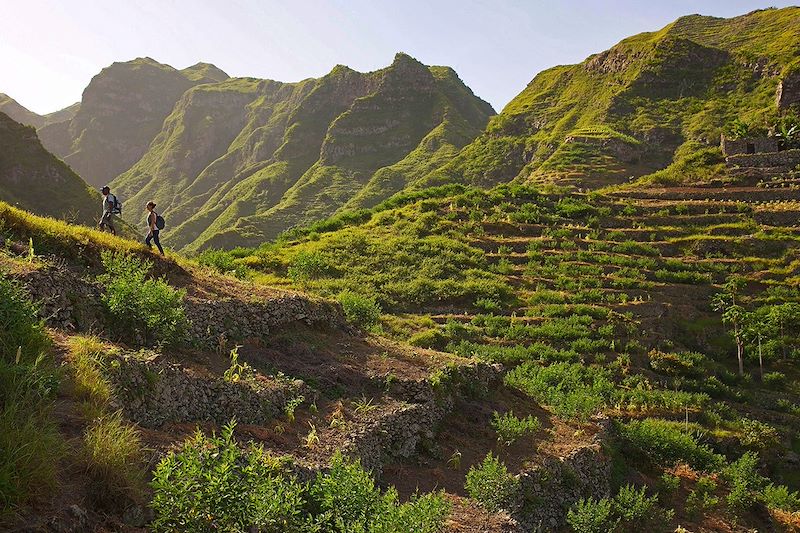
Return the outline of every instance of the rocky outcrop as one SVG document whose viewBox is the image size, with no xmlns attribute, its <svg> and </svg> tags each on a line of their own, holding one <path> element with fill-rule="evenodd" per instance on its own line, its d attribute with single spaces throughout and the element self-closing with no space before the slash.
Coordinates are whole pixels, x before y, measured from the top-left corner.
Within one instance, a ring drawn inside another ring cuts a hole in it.
<svg viewBox="0 0 800 533">
<path fill-rule="evenodd" d="M 95 76 L 84 91 L 80 107 L 67 128 L 57 124 L 42 129 L 42 139 L 46 146 L 60 156 L 93 186 L 105 185 L 140 159 L 161 129 L 163 123 L 182 94 L 191 87 L 210 80 L 197 76 L 195 71 L 185 73 L 146 57 L 131 61 L 114 63 Z"/>
<path fill-rule="evenodd" d="M 783 78 L 779 83 L 776 92 L 776 104 L 779 110 L 786 110 L 791 106 L 796 105 L 800 105 L 800 60 L 792 66 L 787 68 Z"/>
</svg>

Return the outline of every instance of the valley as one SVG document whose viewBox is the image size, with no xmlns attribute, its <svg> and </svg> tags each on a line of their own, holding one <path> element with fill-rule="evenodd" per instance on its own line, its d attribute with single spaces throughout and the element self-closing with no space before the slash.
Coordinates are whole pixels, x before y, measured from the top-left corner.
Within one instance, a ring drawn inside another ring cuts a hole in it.
<svg viewBox="0 0 800 533">
<path fill-rule="evenodd" d="M 364 73 L 339 65 L 326 75 L 291 83 L 231 76 L 207 62 L 180 70 L 147 58 L 113 64 L 94 77 L 77 105 L 47 116 L 30 112 L 8 97 L 0 97 L 0 326 L 0 527 L 13 531 L 509 532 L 790 532 L 800 528 L 800 275 L 800 8 L 763 9 L 729 19 L 688 15 L 657 31 L 635 35 L 581 63 L 542 71 L 498 115 L 448 67 L 428 66 L 401 52 L 387 68 Z M 152 198 L 165 216 L 167 256 L 155 255 L 141 242 L 138 209 Z M 125 203 L 120 237 L 94 230 L 101 199 L 92 189 L 108 182 Z"/>
</svg>

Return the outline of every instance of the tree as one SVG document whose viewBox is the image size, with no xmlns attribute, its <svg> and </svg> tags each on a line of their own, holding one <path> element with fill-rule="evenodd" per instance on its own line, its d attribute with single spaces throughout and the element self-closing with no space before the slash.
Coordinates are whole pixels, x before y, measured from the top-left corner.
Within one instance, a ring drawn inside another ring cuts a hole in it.
<svg viewBox="0 0 800 533">
<path fill-rule="evenodd" d="M 712 301 L 712 305 L 715 310 L 722 313 L 722 320 L 725 325 L 729 327 L 737 345 L 737 357 L 740 377 L 744 375 L 744 348 L 747 335 L 747 326 L 750 322 L 750 315 L 743 306 L 739 303 L 741 290 L 744 288 L 745 280 L 739 277 L 731 277 L 722 287 L 722 292 L 718 293 Z"/>
</svg>

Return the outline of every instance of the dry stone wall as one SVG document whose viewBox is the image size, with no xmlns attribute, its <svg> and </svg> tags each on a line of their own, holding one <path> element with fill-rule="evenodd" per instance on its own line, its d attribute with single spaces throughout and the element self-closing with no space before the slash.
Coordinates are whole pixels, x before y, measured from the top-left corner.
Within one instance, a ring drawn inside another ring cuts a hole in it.
<svg viewBox="0 0 800 533">
<path fill-rule="evenodd" d="M 610 461 L 604 456 L 600 443 L 596 442 L 576 449 L 565 456 L 548 458 L 540 465 L 519 475 L 519 492 L 518 497 L 521 503 L 513 516 L 527 531 L 555 531 L 564 526 L 567 513 L 570 507 L 580 499 L 591 497 L 597 499 L 610 496 Z"/>
<path fill-rule="evenodd" d="M 383 464 L 388 460 L 405 459 L 415 456 L 421 443 L 434 438 L 439 424 L 452 410 L 456 399 L 460 396 L 478 394 L 487 391 L 502 378 L 502 366 L 479 362 L 474 364 L 448 367 L 436 373 L 434 378 L 404 385 L 400 393 L 404 399 L 393 404 L 386 410 L 375 414 L 372 420 L 354 432 L 342 449 L 343 453 L 359 460 L 376 478 L 380 478 Z"/>
<path fill-rule="evenodd" d="M 222 339 L 235 341 L 251 337 L 266 337 L 274 329 L 293 322 L 301 321 L 313 326 L 329 328 L 346 328 L 346 322 L 341 307 L 334 303 L 298 294 L 286 292 L 269 299 L 248 301 L 230 298 L 217 299 L 187 298 L 185 302 L 186 314 L 190 322 L 189 339 L 205 348 L 216 348 Z M 83 277 L 66 267 L 49 266 L 16 275 L 18 279 L 27 289 L 33 299 L 41 303 L 41 317 L 52 327 L 83 332 L 98 330 L 109 320 L 104 312 L 101 299 L 102 287 L 89 277 Z"/>
<path fill-rule="evenodd" d="M 126 417 L 144 427 L 157 428 L 167 422 L 195 422 L 208 421 L 223 425 L 233 419 L 246 424 L 264 424 L 282 413 L 288 401 L 301 396 L 308 401 L 313 401 L 314 394 L 302 380 L 283 380 L 272 382 L 257 380 L 242 380 L 232 383 L 220 377 L 196 376 L 182 366 L 162 360 L 160 355 L 143 352 L 138 354 L 128 354 L 113 356 L 105 363 L 105 372 L 113 387 L 113 407 L 121 409 Z"/>
<path fill-rule="evenodd" d="M 767 153 L 741 154 L 731 155 L 726 158 L 726 164 L 735 166 L 754 168 L 770 168 L 783 167 L 787 169 L 791 169 L 800 163 L 800 149 L 789 149 L 791 150 L 778 151 Z"/>
</svg>

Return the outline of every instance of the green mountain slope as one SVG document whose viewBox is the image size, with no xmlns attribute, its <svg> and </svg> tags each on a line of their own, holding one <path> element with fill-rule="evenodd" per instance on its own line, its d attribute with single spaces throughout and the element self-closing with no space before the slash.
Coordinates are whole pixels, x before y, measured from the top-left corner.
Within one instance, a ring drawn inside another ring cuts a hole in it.
<svg viewBox="0 0 800 533">
<path fill-rule="evenodd" d="M 40 215 L 45 215 L 82 223 L 93 223 L 100 210 L 100 195 L 88 187 L 86 183 L 65 164 L 44 149 L 32 127 L 21 124 L 13 120 L 6 114 L 0 112 L 0 198 L 4 201 Z"/>
<path fill-rule="evenodd" d="M 777 113 L 775 98 L 777 86 L 800 55 L 800 7 L 757 11 L 730 19 L 694 15 L 681 18 L 661 30 L 629 37 L 605 52 L 588 57 L 582 64 L 555 67 L 539 74 L 490 124 L 483 135 L 463 150 L 456 159 L 425 179 L 429 183 L 456 181 L 487 185 L 519 178 L 571 180 L 587 186 L 600 186 L 647 174 L 671 164 L 675 150 L 682 146 L 683 158 L 719 144 L 720 133 L 737 118 L 757 128 L 774 123 Z"/>
<path fill-rule="evenodd" d="M 180 98 L 145 155 L 112 183 L 117 191 L 136 206 L 153 198 L 169 218 L 171 244 L 190 249 L 258 243 L 296 225 L 311 222 L 330 215 L 344 207 L 372 205 L 409 186 L 436 167 L 440 166 L 482 131 L 493 111 L 490 106 L 473 95 L 451 68 L 426 66 L 404 54 L 398 54 L 391 66 L 375 72 L 361 73 L 339 65 L 324 77 L 291 84 L 246 78 L 234 79 L 193 87 Z"/>
<path fill-rule="evenodd" d="M 131 61 L 112 64 L 95 76 L 85 90 L 79 110 L 69 122 L 62 122 L 43 127 L 40 133 L 44 145 L 54 153 L 60 156 L 92 185 L 98 186 L 106 183 L 129 168 L 140 159 L 161 129 L 165 118 L 169 115 L 178 100 L 190 87 L 208 82 L 216 82 L 228 76 L 214 66 L 200 64 L 180 71 L 146 57 Z"/>
</svg>

